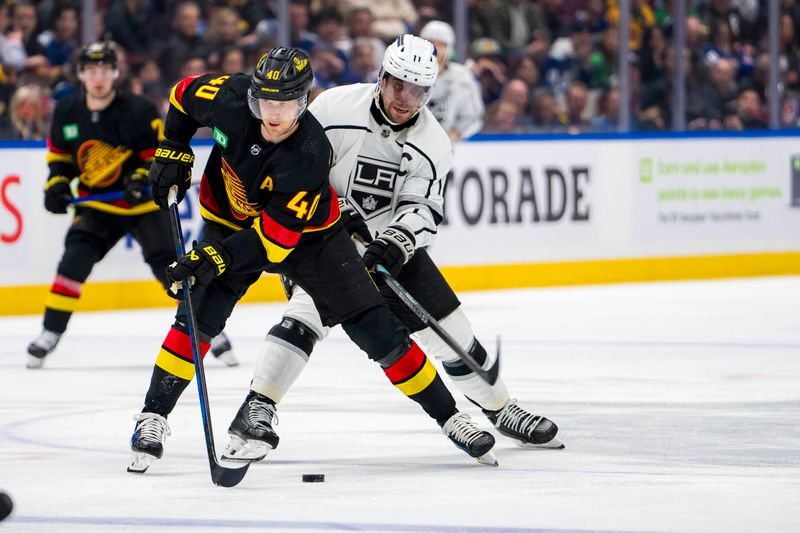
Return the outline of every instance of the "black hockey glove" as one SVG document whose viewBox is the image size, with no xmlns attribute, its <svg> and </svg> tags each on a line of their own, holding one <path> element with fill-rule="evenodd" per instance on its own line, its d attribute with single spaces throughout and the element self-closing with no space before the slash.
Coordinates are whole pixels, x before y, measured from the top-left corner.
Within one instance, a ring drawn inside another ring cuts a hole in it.
<svg viewBox="0 0 800 533">
<path fill-rule="evenodd" d="M 149 199 L 148 183 L 149 183 L 148 169 L 140 167 L 125 177 L 124 181 L 125 189 L 125 193 L 124 200 L 130 205 L 140 204 Z"/>
<path fill-rule="evenodd" d="M 63 214 L 67 212 L 67 207 L 72 197 L 70 186 L 69 187 L 70 179 L 64 176 L 54 176 L 47 181 L 44 188 L 44 205 L 47 210 L 55 214 Z"/>
<path fill-rule="evenodd" d="M 394 278 L 398 275 L 403 265 L 413 256 L 415 248 L 415 238 L 404 230 L 394 227 L 388 227 L 382 232 L 367 247 L 363 257 L 367 270 L 372 271 L 378 263 L 383 265 Z"/>
<path fill-rule="evenodd" d="M 372 241 L 372 235 L 366 223 L 361 215 L 357 212 L 346 198 L 339 197 L 338 202 L 341 215 L 341 219 L 349 235 L 354 239 L 359 241 L 366 246 Z"/>
<path fill-rule="evenodd" d="M 194 243 L 194 247 L 179 260 L 166 268 L 166 274 L 170 286 L 167 291 L 172 298 L 183 299 L 182 282 L 188 279 L 190 286 L 206 286 L 226 270 L 230 263 L 231 258 L 229 253 L 220 242 L 202 241 L 198 243 Z"/>
<path fill-rule="evenodd" d="M 164 139 L 159 145 L 155 153 L 155 159 L 150 166 L 149 175 L 153 198 L 156 204 L 163 209 L 168 209 L 167 196 L 171 187 L 177 185 L 178 189 L 177 201 L 181 202 L 191 184 L 191 173 L 195 157 L 190 146 L 188 145 Z"/>
</svg>

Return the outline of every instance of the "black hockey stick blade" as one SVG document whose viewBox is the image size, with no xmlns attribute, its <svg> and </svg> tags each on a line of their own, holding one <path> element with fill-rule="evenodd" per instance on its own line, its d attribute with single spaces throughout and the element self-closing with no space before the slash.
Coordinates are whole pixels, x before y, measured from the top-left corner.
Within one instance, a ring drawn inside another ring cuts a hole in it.
<svg viewBox="0 0 800 533">
<path fill-rule="evenodd" d="M 226 487 L 234 487 L 244 478 L 250 463 L 240 467 L 227 467 L 220 464 L 217 459 L 214 443 L 213 430 L 202 356 L 191 295 L 191 283 L 185 279 L 182 284 L 186 314 L 186 323 L 192 347 L 192 355 L 194 361 L 203 428 L 212 481 L 216 485 Z M 177 187 L 173 186 L 169 191 L 168 200 L 173 237 L 176 250 L 176 256 L 179 260 L 185 253 L 185 248 L 178 209 L 177 196 Z"/>
<path fill-rule="evenodd" d="M 244 478 L 251 463 L 247 461 L 243 466 L 232 468 L 223 466 L 215 460 L 210 463 L 212 481 L 216 485 L 224 487 L 231 487 L 235 486 Z"/>
<path fill-rule="evenodd" d="M 440 324 L 413 297 L 382 265 L 378 264 L 375 271 L 381 275 L 388 286 L 398 297 L 425 325 L 429 327 L 452 349 L 456 352 L 467 367 L 474 372 L 490 385 L 494 385 L 497 381 L 499 373 L 499 339 L 496 359 L 498 363 L 491 373 L 486 370 L 448 334 Z"/>
</svg>

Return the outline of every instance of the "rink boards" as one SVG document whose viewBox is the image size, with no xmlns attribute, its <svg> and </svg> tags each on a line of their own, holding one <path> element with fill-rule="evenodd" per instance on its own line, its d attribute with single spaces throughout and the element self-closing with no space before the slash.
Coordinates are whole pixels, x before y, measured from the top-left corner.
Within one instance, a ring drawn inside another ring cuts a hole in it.
<svg viewBox="0 0 800 533">
<path fill-rule="evenodd" d="M 630 135 L 484 137 L 455 146 L 455 160 L 445 193 L 445 219 L 431 252 L 457 290 L 469 290 L 675 279 L 691 279 L 800 273 L 800 142 L 789 132 L 755 134 L 634 136 Z M 12 142 L 0 145 L 0 257 L 0 315 L 39 313 L 60 255 L 69 217 L 47 214 L 42 205 L 42 187 L 47 174 L 44 143 Z M 122 242 L 97 266 L 84 290 L 79 309 L 107 309 L 172 305 L 152 278 L 134 242 Z M 278 300 L 283 294 L 273 276 L 265 276 L 245 297 L 251 301 Z M 189 242 L 196 237 L 200 224 L 194 189 L 180 209 Z M 198 177 L 212 146 L 207 142 L 196 145 Z M 375 196 L 382 194 L 379 182 L 370 187 Z"/>
</svg>

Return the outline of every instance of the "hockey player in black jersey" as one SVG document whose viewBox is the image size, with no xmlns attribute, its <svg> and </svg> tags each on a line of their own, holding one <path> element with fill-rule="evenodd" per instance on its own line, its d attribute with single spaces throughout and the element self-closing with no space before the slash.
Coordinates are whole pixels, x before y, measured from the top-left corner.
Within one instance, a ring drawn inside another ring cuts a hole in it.
<svg viewBox="0 0 800 533">
<path fill-rule="evenodd" d="M 436 81 L 438 68 L 435 49 L 429 41 L 406 34 L 387 47 L 378 83 L 343 86 L 324 91 L 309 108 L 325 129 L 336 157 L 331 172 L 331 183 L 340 198 L 342 218 L 350 234 L 365 245 L 364 262 L 369 269 L 380 263 L 424 306 L 447 332 L 489 373 L 498 373 L 500 362 L 488 356 L 462 310 L 458 299 L 425 249 L 432 243 L 443 216 L 443 193 L 445 176 L 450 169 L 452 147 L 448 136 L 425 105 Z M 315 306 L 302 287 L 289 287 L 290 303 L 280 322 L 270 329 L 255 369 L 248 396 L 228 430 L 232 438 L 222 457 L 244 460 L 259 460 L 280 440 L 271 424 L 277 405 L 306 365 L 315 343 L 324 338 L 330 329 L 320 321 Z M 431 354 L 442 360 L 445 372 L 468 399 L 480 407 L 499 432 L 522 446 L 536 448 L 563 448 L 555 422 L 527 411 L 511 398 L 501 377 L 491 386 L 464 364 L 457 353 L 444 342 L 397 298 L 381 279 L 375 279 L 390 308 L 406 324 Z"/>
<path fill-rule="evenodd" d="M 83 284 L 93 268 L 125 234 L 131 233 L 141 247 L 144 258 L 161 284 L 167 286 L 165 269 L 174 258 L 174 248 L 170 236 L 168 214 L 159 210 L 146 190 L 148 171 L 164 125 L 154 105 L 144 98 L 117 90 L 114 83 L 119 75 L 116 50 L 111 42 L 94 42 L 82 48 L 78 61 L 78 75 L 84 90 L 60 101 L 56 107 L 48 140 L 49 177 L 44 189 L 44 207 L 52 213 L 65 214 L 72 197 L 71 183 L 77 180 L 77 192 L 80 197 L 117 191 L 125 194 L 115 201 L 87 201 L 76 207 L 72 224 L 66 234 L 64 252 L 58 265 L 56 276 L 45 304 L 42 333 L 28 345 L 27 368 L 41 368 L 45 359 L 56 347 L 78 302 Z M 227 364 L 236 363 L 226 339 L 222 335 L 218 341 L 219 353 Z"/>
<path fill-rule="evenodd" d="M 192 295 L 202 353 L 208 349 L 207 340 L 220 332 L 237 301 L 264 271 L 286 275 L 311 295 L 325 325 L 341 324 L 349 337 L 377 363 L 395 386 L 417 403 L 446 430 L 446 435 L 459 447 L 482 462 L 497 464 L 490 451 L 495 441 L 490 433 L 481 431 L 456 409 L 454 400 L 425 354 L 409 339 L 408 332 L 382 301 L 340 219 L 338 201 L 328 179 L 332 154 L 330 145 L 320 124 L 311 114 L 305 112 L 313 75 L 308 56 L 298 49 L 274 48 L 260 59 L 252 76 L 237 74 L 227 76 L 205 75 L 183 79 L 171 90 L 165 140 L 160 143 L 150 174 L 155 202 L 166 209 L 168 191 L 177 185 L 181 201 L 188 186 L 193 155 L 188 143 L 200 126 L 211 127 L 215 141 L 200 186 L 200 209 L 206 224 L 203 240 L 167 271 L 175 293 L 185 279 L 195 284 Z M 184 308 L 180 306 L 159 352 L 148 391 L 131 440 L 133 454 L 129 472 L 144 472 L 153 458 L 160 458 L 169 429 L 166 418 L 195 374 Z M 287 335 L 303 338 L 300 323 L 286 323 Z"/>
</svg>

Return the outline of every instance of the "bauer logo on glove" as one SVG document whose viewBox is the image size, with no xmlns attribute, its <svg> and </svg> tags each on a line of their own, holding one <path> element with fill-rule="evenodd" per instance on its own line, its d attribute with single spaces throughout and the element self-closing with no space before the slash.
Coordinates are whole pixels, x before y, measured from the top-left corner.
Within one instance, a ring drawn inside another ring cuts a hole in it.
<svg viewBox="0 0 800 533">
<path fill-rule="evenodd" d="M 192 250 L 166 269 L 167 278 L 170 283 L 168 293 L 172 298 L 183 299 L 182 283 L 186 280 L 191 287 L 195 285 L 202 286 L 207 285 L 217 277 L 223 274 L 230 263 L 230 255 L 221 243 L 204 241 L 196 244 Z"/>
</svg>

